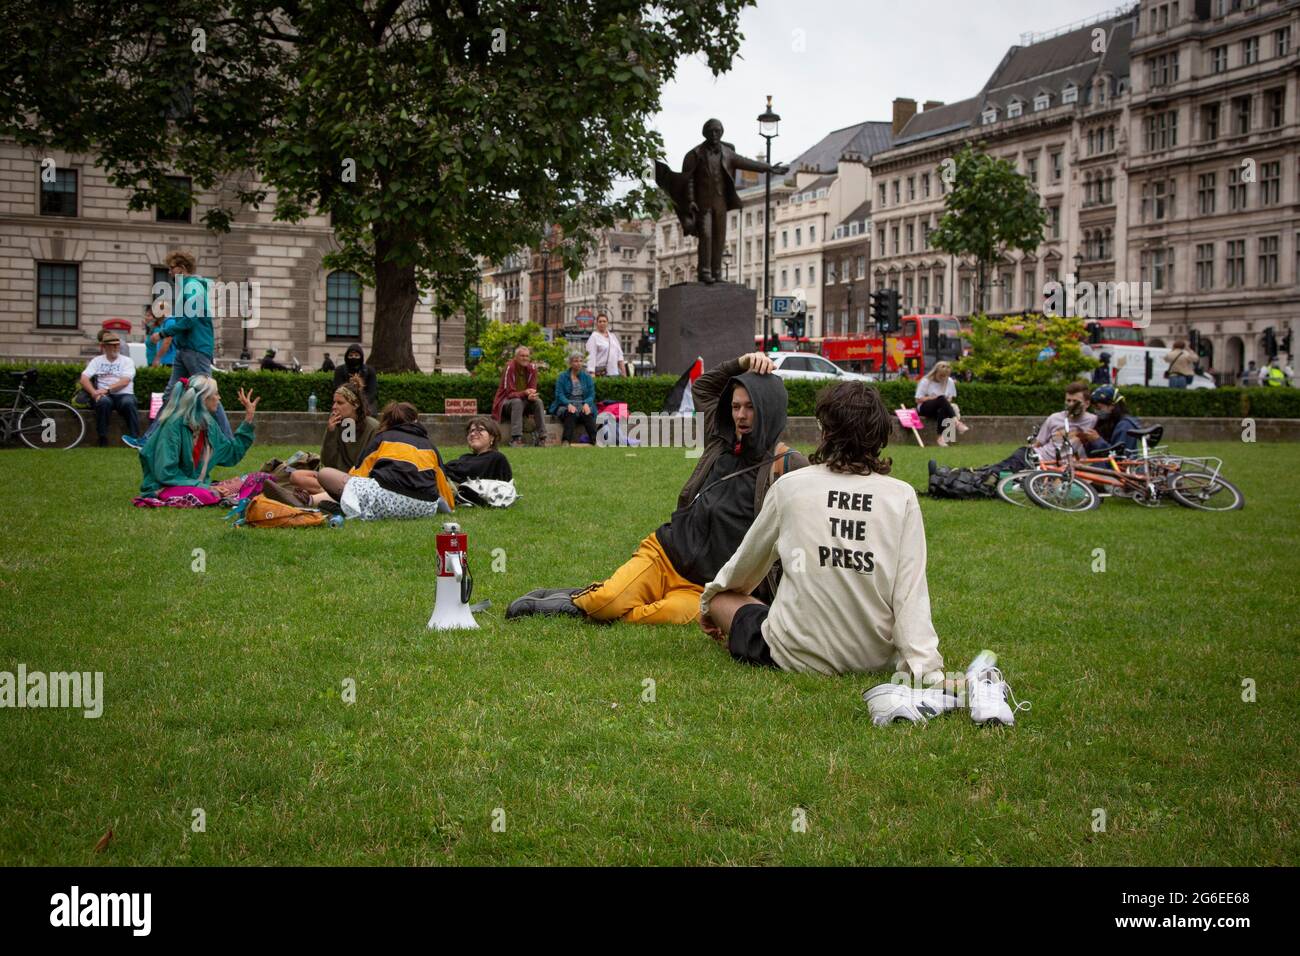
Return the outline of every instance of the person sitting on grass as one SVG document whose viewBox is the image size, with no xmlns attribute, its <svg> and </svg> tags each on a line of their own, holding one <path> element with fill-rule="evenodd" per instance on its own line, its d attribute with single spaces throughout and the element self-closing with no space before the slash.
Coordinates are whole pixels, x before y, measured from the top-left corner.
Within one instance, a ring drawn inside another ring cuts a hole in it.
<svg viewBox="0 0 1300 956">
<path fill-rule="evenodd" d="M 1095 430 L 1100 438 L 1087 444 L 1089 453 L 1107 449 L 1117 444 L 1122 444 L 1124 449 L 1130 452 L 1136 450 L 1139 440 L 1131 431 L 1141 428 L 1141 421 L 1129 412 L 1125 399 L 1114 385 L 1104 385 L 1091 392 L 1091 401 L 1096 417 Z"/>
<path fill-rule="evenodd" d="M 691 386 L 697 412 L 703 415 L 705 448 L 669 520 L 641 541 L 632 557 L 606 580 L 580 589 L 538 589 L 514 601 L 507 610 L 507 619 L 534 614 L 584 615 L 595 621 L 623 621 L 642 624 L 683 624 L 696 620 L 700 592 L 737 548 L 761 508 L 769 489 L 783 473 L 806 465 L 808 460 L 779 441 L 786 426 L 788 395 L 771 359 L 760 351 L 724 363 L 700 376 Z M 765 586 L 774 594 L 778 576 L 774 569 Z"/>
<path fill-rule="evenodd" d="M 345 517 L 367 520 L 427 517 L 454 509 L 453 492 L 443 470 L 441 456 L 418 419 L 416 407 L 407 402 L 390 402 L 381 412 L 379 430 L 363 453 L 360 463 L 346 472 L 336 468 L 323 468 L 316 477 L 324 491 L 312 497 L 315 503 L 324 507 L 333 502 Z"/>
<path fill-rule="evenodd" d="M 80 384 L 89 398 L 95 413 L 98 444 L 102 448 L 108 445 L 107 437 L 112 411 L 117 410 L 125 422 L 125 436 L 135 439 L 139 431 L 138 411 L 134 390 L 135 365 L 130 357 L 121 353 L 121 341 L 116 332 L 104 331 L 99 338 L 101 353 L 90 360 L 80 377 Z"/>
<path fill-rule="evenodd" d="M 890 683 L 868 692 L 867 703 L 877 724 L 896 719 L 917 720 L 959 706 L 958 698 L 944 693 L 944 664 L 932 618 L 926 571 L 927 545 L 917 493 L 909 484 L 889 476 L 892 461 L 881 457 L 892 427 L 890 415 L 876 390 L 861 382 L 842 382 L 821 391 L 815 407 L 821 438 L 808 466 L 775 483 L 736 551 L 701 592 L 698 620 L 705 633 L 725 646 L 737 661 L 788 671 L 830 675 L 887 670 L 906 677 L 910 683 Z M 770 605 L 752 595 L 778 562 L 786 569 Z M 1014 722 L 1004 695 L 989 699 L 977 718 Z M 989 678 L 990 665 L 981 666 L 971 685 Z"/>
<path fill-rule="evenodd" d="M 254 415 L 260 399 L 240 388 L 238 398 L 245 411 L 244 421 L 228 439 L 214 416 L 220 402 L 217 381 L 205 375 L 177 381 L 149 439 L 139 453 L 143 476 L 141 487 L 142 496 L 164 500 L 191 495 L 202 505 L 218 504 L 221 496 L 213 491 L 211 470 L 215 467 L 238 465 L 254 441 Z"/>
<path fill-rule="evenodd" d="M 1045 420 L 1034 440 L 1041 461 L 1050 462 L 1058 458 L 1058 444 L 1068 441 L 1075 454 L 1082 457 L 1086 454 L 1088 444 L 1097 442 L 1100 436 L 1096 429 L 1097 416 L 1087 411 L 1090 394 L 1090 384 L 1080 380 L 1069 383 L 1065 391 L 1065 409 L 1054 413 Z"/>
<path fill-rule="evenodd" d="M 476 416 L 470 419 L 466 428 L 466 439 L 470 452 L 446 463 L 443 470 L 449 480 L 457 484 L 473 479 L 486 479 L 504 481 L 511 481 L 513 477 L 512 470 L 507 458 L 497 447 L 501 437 L 499 426 L 490 417 Z"/>
<path fill-rule="evenodd" d="M 951 366 L 947 361 L 939 361 L 932 370 L 918 381 L 915 393 L 918 413 L 923 417 L 933 420 L 938 434 L 937 443 L 940 447 L 946 447 L 948 443 L 944 435 L 945 428 L 950 419 L 954 424 L 958 434 L 965 434 L 970 428 L 959 420 L 957 411 L 952 403 L 956 399 L 957 392 Z"/>
<path fill-rule="evenodd" d="M 525 345 L 519 345 L 515 350 L 513 359 L 506 363 L 493 402 L 492 417 L 503 424 L 509 415 L 512 446 L 518 447 L 523 445 L 523 417 L 526 411 L 532 416 L 535 428 L 534 445 L 544 446 L 546 440 L 545 409 L 538 391 L 538 369 L 531 361 L 531 349 Z"/>
<path fill-rule="evenodd" d="M 380 422 L 368 414 L 365 398 L 349 383 L 336 388 L 320 454 L 321 469 L 328 468 L 346 472 L 360 463 L 380 428 Z M 312 495 L 323 492 L 318 477 L 318 472 L 306 469 L 299 469 L 290 473 L 290 484 L 293 489 Z"/>
<path fill-rule="evenodd" d="M 568 370 L 558 376 L 555 387 L 555 397 L 548 411 L 562 422 L 563 428 L 562 446 L 571 446 L 576 426 L 582 426 L 593 446 L 596 442 L 596 427 L 594 418 L 595 396 L 594 378 L 582 369 L 583 357 L 581 353 L 572 353 L 568 360 Z"/>
</svg>

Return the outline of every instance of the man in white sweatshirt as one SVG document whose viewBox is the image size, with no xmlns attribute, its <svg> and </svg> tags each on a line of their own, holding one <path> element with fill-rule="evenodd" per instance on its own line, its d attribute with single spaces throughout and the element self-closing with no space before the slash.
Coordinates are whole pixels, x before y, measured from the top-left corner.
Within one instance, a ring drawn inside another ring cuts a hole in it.
<svg viewBox="0 0 1300 956">
<path fill-rule="evenodd" d="M 917 495 L 909 484 L 888 476 L 891 460 L 879 458 L 890 434 L 891 419 L 876 390 L 859 382 L 834 384 L 819 396 L 816 412 L 822 438 L 809 467 L 788 473 L 773 484 L 760 512 L 737 551 L 706 586 L 700 600 L 700 624 L 711 637 L 725 643 L 736 660 L 792 671 L 832 675 L 887 670 L 909 677 L 911 684 L 886 684 L 867 692 L 877 724 L 897 719 L 918 720 L 959 705 L 959 699 L 943 692 L 944 666 L 932 620 L 926 572 L 926 541 Z M 967 675 L 973 717 L 1013 723 L 993 660 L 981 655 L 979 673 Z M 749 596 L 779 558 L 785 571 L 771 607 Z M 992 682 L 979 715 L 973 710 L 976 695 L 971 683 Z"/>
</svg>

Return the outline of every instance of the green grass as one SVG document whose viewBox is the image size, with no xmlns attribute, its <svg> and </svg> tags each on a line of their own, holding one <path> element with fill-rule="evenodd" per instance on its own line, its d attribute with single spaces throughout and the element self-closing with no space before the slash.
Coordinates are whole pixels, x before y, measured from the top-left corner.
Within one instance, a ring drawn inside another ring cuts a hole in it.
<svg viewBox="0 0 1300 956">
<path fill-rule="evenodd" d="M 531 587 L 577 585 L 606 576 L 667 513 L 692 463 L 673 450 L 522 450 L 511 452 L 523 498 L 509 512 L 463 511 L 479 597 L 493 600 L 478 632 L 430 634 L 434 521 L 295 530 L 231 529 L 220 513 L 131 509 L 139 469 L 126 449 L 0 453 L 0 669 L 104 671 L 106 708 L 98 721 L 69 710 L 0 710 L 0 864 L 1296 864 L 1297 850 L 1296 482 L 1300 445 L 1223 445 L 1179 449 L 1220 455 L 1248 501 L 1243 512 L 1212 514 L 1110 501 L 1089 515 L 1059 515 L 992 502 L 923 501 L 935 622 L 949 669 L 958 670 L 984 645 L 998 650 L 1017 695 L 1034 703 L 1014 730 L 978 729 L 960 712 L 918 727 L 873 728 L 859 695 L 881 676 L 828 679 L 737 666 L 695 627 L 632 628 L 553 620 L 503 621 L 505 604 Z M 895 448 L 895 474 L 921 488 L 930 451 Z M 1010 449 L 967 446 L 940 452 L 949 463 L 989 462 Z M 255 447 L 245 469 L 290 448 Z M 1256 681 L 1258 701 L 1242 702 L 1242 678 Z M 343 679 L 356 680 L 356 704 L 341 701 Z M 206 811 L 206 833 L 191 832 L 194 807 Z M 1092 573 L 1094 548 L 1106 549 L 1106 573 Z M 193 548 L 206 550 L 206 573 L 192 572 Z M 1107 811 L 1106 832 L 1092 831 L 1094 807 Z M 805 808 L 807 832 L 792 831 L 794 809 Z M 103 854 L 91 850 L 107 828 L 116 836 Z M 505 809 L 505 832 L 492 832 L 493 809 Z M 494 548 L 504 549 L 505 571 L 490 570 Z M 644 679 L 655 680 L 656 701 L 642 702 Z"/>
</svg>

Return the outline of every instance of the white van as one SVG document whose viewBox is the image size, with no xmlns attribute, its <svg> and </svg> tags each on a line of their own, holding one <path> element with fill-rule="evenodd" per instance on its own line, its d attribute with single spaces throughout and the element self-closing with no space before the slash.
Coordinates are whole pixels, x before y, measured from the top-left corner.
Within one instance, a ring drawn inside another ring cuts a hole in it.
<svg viewBox="0 0 1300 956">
<path fill-rule="evenodd" d="M 1169 380 L 1164 376 L 1168 365 L 1164 357 L 1170 351 L 1169 347 L 1155 347 L 1132 345 L 1103 344 L 1099 345 L 1083 344 L 1082 349 L 1087 356 L 1100 360 L 1101 353 L 1108 353 L 1110 357 L 1110 366 L 1114 371 L 1113 383 L 1120 386 L 1132 386 L 1169 387 Z M 1213 389 L 1217 386 L 1211 377 L 1201 374 L 1193 374 L 1189 389 Z M 1152 367 L 1149 383 L 1145 374 L 1145 360 L 1147 355 L 1151 355 Z"/>
</svg>

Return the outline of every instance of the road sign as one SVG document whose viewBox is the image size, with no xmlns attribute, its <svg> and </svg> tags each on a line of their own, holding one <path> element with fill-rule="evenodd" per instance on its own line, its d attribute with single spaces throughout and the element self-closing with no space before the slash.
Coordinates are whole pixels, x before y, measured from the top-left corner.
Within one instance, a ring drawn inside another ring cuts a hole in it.
<svg viewBox="0 0 1300 956">
<path fill-rule="evenodd" d="M 469 352 L 469 357 L 477 359 L 482 358 L 483 354 L 483 349 L 479 347 L 470 347 Z"/>
<path fill-rule="evenodd" d="M 793 310 L 794 298 L 789 296 L 772 297 L 772 315 L 778 317 L 789 315 Z"/>
</svg>

